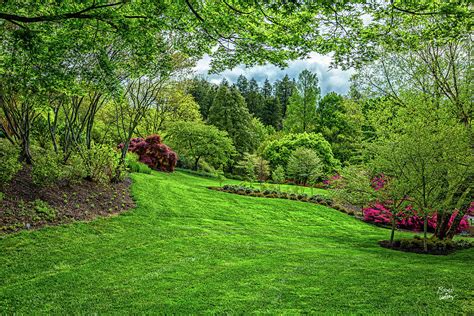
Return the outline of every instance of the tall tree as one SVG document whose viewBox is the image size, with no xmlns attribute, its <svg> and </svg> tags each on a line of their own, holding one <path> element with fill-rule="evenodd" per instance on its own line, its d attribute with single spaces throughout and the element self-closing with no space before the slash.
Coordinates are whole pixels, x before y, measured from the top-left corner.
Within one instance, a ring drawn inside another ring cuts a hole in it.
<svg viewBox="0 0 474 316">
<path fill-rule="evenodd" d="M 248 92 L 246 98 L 246 102 L 249 112 L 256 116 L 257 118 L 261 118 L 264 105 L 264 99 L 261 94 L 260 89 L 257 82 L 253 77 L 249 82 L 248 88 Z"/>
<path fill-rule="evenodd" d="M 335 157 L 342 162 L 357 162 L 358 157 L 357 155 L 360 150 L 360 146 L 362 139 L 362 132 L 363 116 L 358 103 L 344 99 L 344 97 L 334 92 L 330 92 L 321 99 L 316 111 L 316 131 L 321 133 L 324 137 L 331 145 Z"/>
<path fill-rule="evenodd" d="M 249 89 L 249 82 L 247 78 L 243 75 L 239 75 L 238 79 L 237 80 L 236 85 L 238 89 L 242 95 L 246 100 L 247 101 Z"/>
<path fill-rule="evenodd" d="M 267 79 L 264 82 L 262 89 L 262 94 L 265 99 L 272 97 L 273 93 L 273 88 L 267 77 Z"/>
<path fill-rule="evenodd" d="M 289 78 L 290 77 L 286 74 L 283 78 L 282 80 L 279 80 L 275 82 L 274 87 L 275 94 L 276 96 L 279 100 L 281 105 L 282 111 L 282 116 L 285 117 L 287 109 L 290 99 L 293 90 L 295 86 L 295 82 Z"/>
<path fill-rule="evenodd" d="M 315 126 L 316 107 L 320 97 L 320 90 L 318 78 L 316 73 L 312 73 L 308 70 L 303 70 L 299 75 L 295 88 L 290 99 L 287 116 L 284 123 L 284 127 L 289 131 L 299 133 L 313 131 Z"/>
<path fill-rule="evenodd" d="M 209 112 L 208 122 L 221 130 L 226 131 L 233 142 L 239 154 L 252 151 L 254 147 L 254 138 L 252 134 L 252 130 L 251 121 L 252 117 L 247 108 L 244 99 L 236 87 L 230 87 L 226 81 L 223 81 L 219 87 Z"/>
<path fill-rule="evenodd" d="M 271 97 L 269 97 L 265 98 L 264 109 L 263 107 L 262 117 L 262 121 L 265 125 L 274 127 L 277 130 L 281 129 L 282 120 L 281 111 L 281 106 L 278 98 L 269 96 Z"/>
</svg>

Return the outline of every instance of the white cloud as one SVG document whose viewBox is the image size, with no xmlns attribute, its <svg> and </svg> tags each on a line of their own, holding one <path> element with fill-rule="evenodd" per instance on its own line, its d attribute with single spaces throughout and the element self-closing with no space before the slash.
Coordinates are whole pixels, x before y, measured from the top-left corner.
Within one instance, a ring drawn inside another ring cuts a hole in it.
<svg viewBox="0 0 474 316">
<path fill-rule="evenodd" d="M 349 80 L 354 71 L 351 70 L 345 71 L 336 68 L 332 69 L 330 67 L 332 59 L 331 56 L 312 53 L 308 58 L 289 62 L 287 67 L 283 69 L 273 65 L 256 66 L 248 68 L 244 66 L 239 66 L 233 69 L 226 70 L 218 74 L 209 75 L 208 72 L 210 68 L 210 57 L 206 55 L 205 57 L 198 61 L 194 69 L 196 74 L 205 76 L 210 82 L 219 83 L 224 78 L 231 82 L 235 83 L 239 75 L 243 74 L 249 79 L 254 77 L 261 85 L 267 77 L 271 83 L 277 80 L 283 78 L 287 73 L 290 78 L 297 78 L 299 73 L 303 70 L 307 69 L 318 74 L 322 93 L 324 95 L 332 91 L 342 94 L 348 93 L 349 87 Z"/>
</svg>

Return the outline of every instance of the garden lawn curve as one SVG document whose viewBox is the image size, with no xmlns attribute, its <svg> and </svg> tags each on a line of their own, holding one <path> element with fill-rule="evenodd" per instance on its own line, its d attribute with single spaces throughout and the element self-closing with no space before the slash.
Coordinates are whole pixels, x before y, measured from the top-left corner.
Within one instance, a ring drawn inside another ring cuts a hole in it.
<svg viewBox="0 0 474 316">
<path fill-rule="evenodd" d="M 310 312 L 341 313 L 425 313 L 430 314 L 474 313 L 474 296 L 472 268 L 474 249 L 464 250 L 448 256 L 434 256 L 394 251 L 379 247 L 376 241 L 389 238 L 389 230 L 370 225 L 330 208 L 296 201 L 241 196 L 207 189 L 218 184 L 216 180 L 191 175 L 183 172 L 132 174 L 132 192 L 137 204 L 136 208 L 118 216 L 0 236 L 0 309 L 2 313 L 21 312 L 83 313 L 130 312 L 196 313 L 251 312 L 286 313 Z M 452 299 L 440 294 L 444 289 L 451 290 Z"/>
</svg>

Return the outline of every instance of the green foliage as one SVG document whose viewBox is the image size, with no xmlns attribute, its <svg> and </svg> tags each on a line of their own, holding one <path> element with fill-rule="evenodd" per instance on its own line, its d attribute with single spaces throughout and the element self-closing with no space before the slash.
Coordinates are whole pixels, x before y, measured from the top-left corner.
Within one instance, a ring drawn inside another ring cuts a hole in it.
<svg viewBox="0 0 474 316">
<path fill-rule="evenodd" d="M 363 116 L 358 103 L 345 99 L 341 95 L 331 92 L 324 96 L 319 103 L 316 113 L 316 131 L 320 132 L 323 136 L 331 145 L 335 157 L 343 163 L 358 162 L 360 158 L 358 155 L 361 149 Z"/>
<path fill-rule="evenodd" d="M 167 141 L 173 149 L 177 152 L 179 156 L 183 156 L 191 160 L 193 169 L 197 170 L 199 166 L 199 162 L 203 159 L 215 167 L 228 163 L 235 151 L 232 141 L 228 136 L 227 132 L 221 131 L 214 126 L 205 124 L 200 122 L 177 122 L 170 125 L 167 131 Z"/>
<path fill-rule="evenodd" d="M 238 162 L 236 167 L 241 171 L 247 181 L 254 181 L 256 180 L 263 181 L 267 179 L 269 175 L 269 165 L 267 161 L 258 155 L 254 154 L 245 153 L 242 159 Z"/>
<path fill-rule="evenodd" d="M 18 148 L 10 143 L 4 139 L 0 139 L 0 148 L 1 146 L 0 155 L 0 182 L 4 183 L 10 181 L 15 174 L 21 169 L 21 164 L 19 161 L 19 152 Z"/>
<path fill-rule="evenodd" d="M 4 200 L 5 196 L 5 194 L 4 193 L 0 191 L 0 202 L 2 202 Z"/>
<path fill-rule="evenodd" d="M 338 160 L 334 158 L 330 145 L 320 134 L 310 133 L 302 133 L 300 134 L 292 134 L 282 135 L 281 137 L 269 142 L 263 150 L 263 155 L 274 169 L 278 166 L 287 166 L 291 154 L 297 149 L 301 147 L 310 149 L 314 151 L 322 161 L 323 165 L 323 173 L 329 173 L 339 168 L 340 164 Z"/>
<path fill-rule="evenodd" d="M 284 183 L 286 179 L 285 170 L 282 166 L 278 165 L 272 172 L 272 181 L 279 184 L 282 183 Z"/>
<path fill-rule="evenodd" d="M 284 123 L 285 130 L 295 133 L 312 132 L 315 127 L 316 107 L 320 97 L 321 91 L 320 93 L 319 81 L 316 73 L 312 73 L 307 70 L 303 70 L 299 75 L 298 80 L 290 98 Z"/>
<path fill-rule="evenodd" d="M 313 181 L 321 177 L 323 173 L 323 165 L 321 160 L 316 153 L 311 149 L 303 148 L 299 148 L 294 151 L 290 157 L 288 162 L 287 171 L 288 175 L 298 183 L 305 184 L 309 181 Z"/>
<path fill-rule="evenodd" d="M 245 152 L 252 152 L 257 145 L 257 141 L 251 123 L 251 116 L 248 110 L 244 99 L 236 87 L 228 87 L 228 83 L 224 81 L 220 86 L 217 92 L 209 112 L 208 122 L 223 131 L 226 131 L 231 139 L 238 153 L 242 154 Z"/>
<path fill-rule="evenodd" d="M 87 173 L 87 178 L 95 182 L 106 184 L 111 182 L 113 180 L 120 180 L 116 178 L 118 168 L 122 168 L 119 162 L 120 161 L 118 152 L 109 146 L 100 144 L 92 144 L 91 148 L 80 153 Z M 119 173 L 124 177 L 124 171 Z"/>
<path fill-rule="evenodd" d="M 33 201 L 31 206 L 37 215 L 49 221 L 51 221 L 55 219 L 57 215 L 57 211 L 53 208 L 46 202 L 42 200 L 38 199 L 37 199 Z"/>
<path fill-rule="evenodd" d="M 63 155 L 60 153 L 56 153 L 52 150 L 46 150 L 41 148 L 37 148 L 34 152 L 33 159 L 34 157 L 34 162 L 32 166 L 31 173 L 33 183 L 42 186 L 46 186 L 51 184 L 57 181 L 62 179 L 64 171 L 62 162 L 63 160 Z"/>
<path fill-rule="evenodd" d="M 129 171 L 132 172 L 148 174 L 151 174 L 152 170 L 149 166 L 137 160 L 139 159 L 139 158 L 137 154 L 131 152 L 127 154 L 126 161 L 126 165 Z"/>
</svg>

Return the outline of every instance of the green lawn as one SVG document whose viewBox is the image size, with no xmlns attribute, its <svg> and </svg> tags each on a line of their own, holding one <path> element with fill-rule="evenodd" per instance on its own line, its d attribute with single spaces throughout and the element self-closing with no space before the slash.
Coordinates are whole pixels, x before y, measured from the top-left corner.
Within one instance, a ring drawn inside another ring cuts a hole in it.
<svg viewBox="0 0 474 316">
<path fill-rule="evenodd" d="M 464 250 L 449 256 L 430 256 L 392 251 L 378 247 L 377 240 L 388 238 L 389 231 L 366 224 L 335 210 L 307 203 L 286 200 L 247 197 L 205 189 L 210 185 L 218 185 L 216 181 L 183 173 L 166 174 L 153 172 L 153 175 L 133 174 L 133 193 L 137 201 L 137 208 L 119 216 L 26 232 L 0 237 L 0 313 L 20 312 L 89 313 L 115 312 L 120 313 L 142 312 L 183 313 L 265 312 L 270 313 L 324 312 L 339 313 L 391 313 L 468 314 L 474 312 L 474 278 L 472 273 L 474 250 Z M 453 290 L 453 300 L 441 300 L 437 292 L 439 287 Z"/>
</svg>

